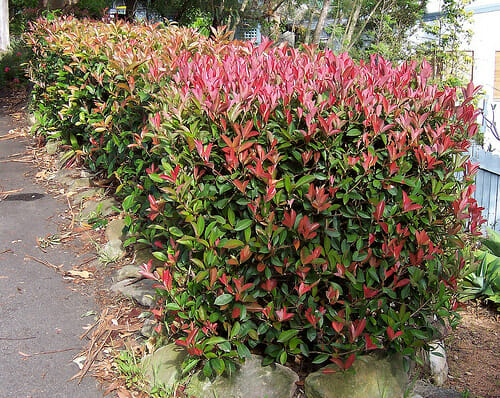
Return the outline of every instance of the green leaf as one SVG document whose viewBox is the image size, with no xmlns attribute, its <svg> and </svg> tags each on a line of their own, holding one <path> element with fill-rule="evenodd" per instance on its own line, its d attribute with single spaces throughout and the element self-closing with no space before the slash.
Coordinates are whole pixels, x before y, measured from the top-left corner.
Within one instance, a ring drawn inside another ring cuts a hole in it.
<svg viewBox="0 0 500 398">
<path fill-rule="evenodd" d="M 288 330 L 281 332 L 281 333 L 278 338 L 278 342 L 279 342 L 283 343 L 288 341 L 293 337 L 297 335 L 299 331 L 297 330 Z"/>
<path fill-rule="evenodd" d="M 173 226 L 169 228 L 169 232 L 173 235 L 177 237 L 181 237 L 185 235 L 184 234 L 178 227 Z"/>
<path fill-rule="evenodd" d="M 237 239 L 231 239 L 224 243 L 223 248 L 230 249 L 238 248 L 239 247 L 244 246 L 244 243 L 241 241 Z"/>
<path fill-rule="evenodd" d="M 251 356 L 251 354 L 249 350 L 244 344 L 240 343 L 238 343 L 237 346 L 237 351 L 240 358 L 250 358 Z"/>
<path fill-rule="evenodd" d="M 249 219 L 242 219 L 237 222 L 235 227 L 235 231 L 241 231 L 246 229 L 252 225 L 253 221 Z"/>
<path fill-rule="evenodd" d="M 164 307 L 168 310 L 176 311 L 180 311 L 183 309 L 176 303 L 169 303 Z"/>
<path fill-rule="evenodd" d="M 212 374 L 212 369 L 210 363 L 210 361 L 207 361 L 205 364 L 204 368 L 203 366 L 203 373 L 206 377 L 210 377 Z"/>
<path fill-rule="evenodd" d="M 239 333 L 241 326 L 240 328 L 240 323 L 237 321 L 232 327 L 230 337 L 232 339 Z"/>
<path fill-rule="evenodd" d="M 183 374 L 187 373 L 192 369 L 199 363 L 200 359 L 196 358 L 192 358 L 194 359 L 190 359 L 185 365 L 183 363 L 182 370 Z"/>
<path fill-rule="evenodd" d="M 219 358 L 215 358 L 210 360 L 211 365 L 212 369 L 213 369 L 220 375 L 224 372 L 225 368 L 225 364 L 223 360 Z"/>
<path fill-rule="evenodd" d="M 222 294 L 215 299 L 214 304 L 217 305 L 221 306 L 225 305 L 229 303 L 233 300 L 234 296 L 230 294 Z"/>
<path fill-rule="evenodd" d="M 316 356 L 312 362 L 314 364 L 320 364 L 326 361 L 330 356 L 331 355 L 327 354 L 323 353 L 325 354 L 320 354 Z"/>
<path fill-rule="evenodd" d="M 168 259 L 167 255 L 162 252 L 153 252 L 152 255 L 157 259 L 161 261 L 166 262 L 168 261 Z"/>
<path fill-rule="evenodd" d="M 305 184 L 309 184 L 317 179 L 316 178 L 314 175 L 306 175 L 302 177 L 296 183 L 292 185 L 292 188 L 298 188 L 303 185 Z"/>
<path fill-rule="evenodd" d="M 228 341 L 224 338 L 219 336 L 213 336 L 205 341 L 205 344 L 210 345 L 220 344 L 225 342 Z"/>
</svg>

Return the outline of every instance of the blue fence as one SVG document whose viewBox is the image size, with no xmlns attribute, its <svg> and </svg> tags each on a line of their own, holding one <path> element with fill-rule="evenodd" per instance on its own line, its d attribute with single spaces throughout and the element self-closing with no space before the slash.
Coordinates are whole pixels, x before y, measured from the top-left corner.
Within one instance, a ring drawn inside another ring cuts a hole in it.
<svg viewBox="0 0 500 398">
<path fill-rule="evenodd" d="M 476 177 L 476 191 L 473 197 L 478 201 L 478 205 L 484 208 L 483 212 L 483 216 L 487 221 L 487 225 L 491 228 L 500 232 L 500 157 L 490 152 L 486 152 L 483 148 L 477 145 L 473 145 L 470 149 L 471 162 L 480 164 L 478 173 Z"/>
</svg>

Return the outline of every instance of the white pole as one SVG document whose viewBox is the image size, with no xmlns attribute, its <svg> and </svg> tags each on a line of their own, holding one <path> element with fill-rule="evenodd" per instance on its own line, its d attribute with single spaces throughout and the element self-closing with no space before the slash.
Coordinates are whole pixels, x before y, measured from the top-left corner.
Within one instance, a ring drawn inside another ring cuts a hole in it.
<svg viewBox="0 0 500 398">
<path fill-rule="evenodd" d="M 6 51 L 9 47 L 10 43 L 9 34 L 9 15 L 8 0 L 0 0 L 0 51 Z"/>
</svg>

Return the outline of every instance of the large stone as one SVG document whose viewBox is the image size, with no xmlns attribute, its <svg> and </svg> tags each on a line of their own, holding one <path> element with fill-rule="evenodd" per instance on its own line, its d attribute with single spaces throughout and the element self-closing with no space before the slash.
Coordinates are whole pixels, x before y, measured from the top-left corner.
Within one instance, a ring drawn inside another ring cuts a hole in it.
<svg viewBox="0 0 500 398">
<path fill-rule="evenodd" d="M 122 281 L 128 279 L 138 278 L 142 275 L 138 273 L 140 269 L 138 265 L 127 265 L 123 267 L 119 269 L 118 269 L 114 275 L 114 280 L 117 281 Z"/>
<path fill-rule="evenodd" d="M 58 150 L 59 146 L 60 143 L 58 141 L 54 140 L 50 140 L 46 142 L 45 149 L 47 153 L 47 154 L 52 155 L 56 154 Z"/>
<path fill-rule="evenodd" d="M 82 188 L 89 188 L 92 184 L 91 179 L 87 177 L 83 178 L 78 178 L 74 179 L 69 188 L 71 191 L 77 191 Z"/>
<path fill-rule="evenodd" d="M 151 259 L 152 261 L 152 269 L 155 269 L 157 267 L 163 266 L 163 262 L 155 258 L 152 254 L 152 250 L 148 247 L 144 248 L 140 248 L 136 250 L 135 249 L 133 261 L 136 265 L 140 266 L 144 264 L 147 264 Z"/>
<path fill-rule="evenodd" d="M 65 168 L 58 170 L 53 177 L 55 181 L 59 183 L 64 185 L 69 186 L 73 183 L 76 174 L 75 170 L 69 169 L 63 169 Z"/>
<path fill-rule="evenodd" d="M 155 304 L 154 295 L 155 297 L 155 290 L 152 285 L 159 283 L 148 279 L 144 279 L 131 284 L 129 280 L 125 280 L 118 282 L 111 286 L 111 290 L 116 293 L 120 293 L 127 297 L 132 298 L 140 304 L 146 307 L 153 307 Z"/>
<path fill-rule="evenodd" d="M 119 204 L 114 198 L 109 198 L 101 201 L 92 201 L 90 200 L 85 202 L 79 216 L 79 221 L 87 221 L 91 218 L 96 217 L 105 217 L 115 213 L 114 207 L 118 208 Z"/>
<path fill-rule="evenodd" d="M 152 354 L 145 356 L 142 361 L 142 367 L 146 378 L 149 382 L 151 386 L 162 386 L 169 390 L 182 378 L 182 370 L 181 366 L 187 354 L 185 349 L 174 344 L 170 344 L 157 350 Z"/>
<path fill-rule="evenodd" d="M 425 398 L 460 398 L 464 396 L 460 393 L 450 389 L 438 387 L 431 384 L 422 380 L 418 380 L 415 384 L 413 388 L 411 397 L 415 398 L 418 396 Z"/>
<path fill-rule="evenodd" d="M 122 246 L 122 241 L 115 239 L 107 242 L 103 247 L 99 249 L 99 256 L 102 262 L 107 263 L 115 262 L 122 258 L 126 253 Z"/>
<path fill-rule="evenodd" d="M 115 240 L 119 240 L 123 241 L 125 236 L 123 232 L 123 230 L 125 227 L 125 221 L 122 219 L 115 219 L 110 221 L 107 225 L 105 230 L 105 234 L 106 238 L 110 241 Z"/>
<path fill-rule="evenodd" d="M 209 397 L 255 398 L 290 398 L 294 395 L 296 388 L 296 383 L 299 379 L 298 375 L 290 369 L 284 366 L 277 364 L 266 366 L 261 365 L 262 357 L 253 354 L 251 358 L 247 359 L 236 372 L 229 376 L 220 376 L 211 381 L 205 377 L 201 371 L 195 374 L 185 389 L 186 395 L 200 398 Z"/>
<path fill-rule="evenodd" d="M 435 385 L 439 386 L 443 386 L 446 381 L 448 377 L 448 367 L 446 355 L 446 352 L 444 348 L 444 343 L 440 341 L 437 341 L 431 344 L 430 343 L 429 351 L 424 353 L 424 364 L 425 368 L 429 371 L 432 379 Z"/>
<path fill-rule="evenodd" d="M 81 192 L 77 193 L 73 196 L 73 201 L 76 203 L 82 202 L 85 199 L 96 197 L 102 197 L 106 191 L 102 188 L 92 187 Z"/>
<path fill-rule="evenodd" d="M 336 373 L 323 373 L 324 368 L 309 375 L 305 381 L 305 390 L 307 398 L 328 398 L 332 397 L 339 398 L 402 398 L 405 393 L 408 381 L 408 377 L 403 367 L 403 358 L 399 355 L 385 357 L 381 355 L 374 354 L 369 356 L 363 356 L 355 360 L 350 370 L 343 372 L 335 365 L 330 365 L 325 368 L 336 370 Z"/>
</svg>

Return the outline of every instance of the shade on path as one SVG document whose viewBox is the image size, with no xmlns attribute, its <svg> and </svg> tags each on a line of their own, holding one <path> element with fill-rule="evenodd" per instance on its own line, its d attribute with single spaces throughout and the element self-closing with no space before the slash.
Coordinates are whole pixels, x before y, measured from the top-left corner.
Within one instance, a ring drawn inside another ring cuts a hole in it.
<svg viewBox="0 0 500 398">
<path fill-rule="evenodd" d="M 29 175 L 32 167 L 29 163 L 19 162 L 19 154 L 26 151 L 26 140 L 22 138 L 5 139 L 11 127 L 9 117 L 0 113 L 0 393 L 1 398 L 14 397 L 55 398 L 59 397 L 84 398 L 103 397 L 92 377 L 85 377 L 80 384 L 69 380 L 79 369 L 72 361 L 86 343 L 78 338 L 84 333 L 84 326 L 93 322 L 93 318 L 82 316 L 92 310 L 97 310 L 93 298 L 82 294 L 52 269 L 34 260 L 30 256 L 54 265 L 64 264 L 65 269 L 82 262 L 84 258 L 77 258 L 76 254 L 63 247 L 50 248 L 45 254 L 37 245 L 36 238 L 58 233 L 57 223 L 62 222 L 61 215 L 67 205 L 44 192 L 43 187 L 33 183 Z M 6 197 L 1 192 L 18 191 Z"/>
</svg>

